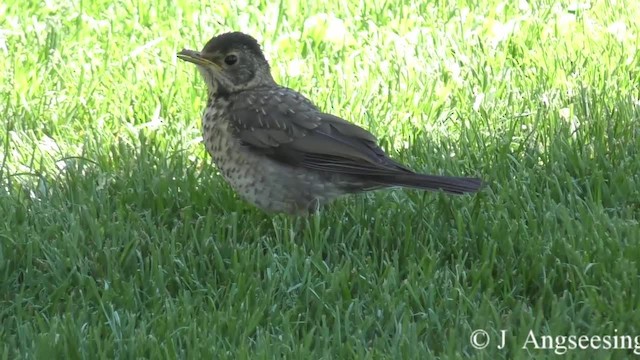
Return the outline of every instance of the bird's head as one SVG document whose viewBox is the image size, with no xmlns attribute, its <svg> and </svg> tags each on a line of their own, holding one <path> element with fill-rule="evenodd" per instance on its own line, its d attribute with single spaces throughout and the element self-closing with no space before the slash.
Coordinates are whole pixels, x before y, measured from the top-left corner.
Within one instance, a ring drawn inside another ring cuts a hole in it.
<svg viewBox="0 0 640 360">
<path fill-rule="evenodd" d="M 270 72 L 270 68 L 258 43 L 253 37 L 240 32 L 232 32 L 219 35 L 210 39 L 201 51 L 184 49 L 177 54 L 179 59 L 195 64 L 206 82 L 209 92 L 213 94 L 226 94 L 249 89 L 265 85 L 270 85 L 274 83 Z"/>
</svg>

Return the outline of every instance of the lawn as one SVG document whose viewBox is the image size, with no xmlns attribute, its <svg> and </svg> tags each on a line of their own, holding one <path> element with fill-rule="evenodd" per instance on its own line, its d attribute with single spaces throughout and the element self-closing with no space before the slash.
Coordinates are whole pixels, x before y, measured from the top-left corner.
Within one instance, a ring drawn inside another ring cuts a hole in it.
<svg viewBox="0 0 640 360">
<path fill-rule="evenodd" d="M 564 353 L 567 358 L 618 359 L 640 357 L 640 4 L 633 0 L 583 2 L 464 0 L 445 2 L 407 0 L 300 3 L 293 1 L 105 1 L 36 2 L 7 0 L 0 8 L 0 359 L 273 358 L 373 359 L 548 358 Z M 459 196 L 395 189 L 342 198 L 308 219 L 266 214 L 239 199 L 223 180 L 202 145 L 200 116 L 207 100 L 205 85 L 194 67 L 175 58 L 181 48 L 201 48 L 211 36 L 238 29 L 259 38 L 277 82 L 302 92 L 323 109 L 372 130 L 390 155 L 420 172 L 483 177 L 487 185 L 476 195 Z M 582 349 L 565 336 L 604 337 Z"/>
</svg>

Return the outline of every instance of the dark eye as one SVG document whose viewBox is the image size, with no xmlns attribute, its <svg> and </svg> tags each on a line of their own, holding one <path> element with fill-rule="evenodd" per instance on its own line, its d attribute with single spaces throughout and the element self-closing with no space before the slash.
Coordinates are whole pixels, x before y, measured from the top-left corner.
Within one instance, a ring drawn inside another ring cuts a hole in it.
<svg viewBox="0 0 640 360">
<path fill-rule="evenodd" d="M 228 65 L 234 65 L 237 61 L 238 59 L 236 55 L 230 54 L 232 55 L 228 55 L 224 58 L 224 62 Z"/>
</svg>

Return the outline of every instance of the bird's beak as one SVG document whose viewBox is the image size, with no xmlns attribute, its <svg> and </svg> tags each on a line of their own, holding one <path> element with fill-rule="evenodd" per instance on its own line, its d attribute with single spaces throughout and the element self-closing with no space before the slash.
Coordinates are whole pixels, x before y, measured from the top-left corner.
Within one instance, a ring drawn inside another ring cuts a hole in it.
<svg viewBox="0 0 640 360">
<path fill-rule="evenodd" d="M 183 50 L 177 53 L 177 57 L 182 60 L 198 65 L 203 66 L 213 66 L 219 69 L 220 67 L 219 65 L 203 56 L 201 52 L 187 49 L 183 49 Z"/>
</svg>

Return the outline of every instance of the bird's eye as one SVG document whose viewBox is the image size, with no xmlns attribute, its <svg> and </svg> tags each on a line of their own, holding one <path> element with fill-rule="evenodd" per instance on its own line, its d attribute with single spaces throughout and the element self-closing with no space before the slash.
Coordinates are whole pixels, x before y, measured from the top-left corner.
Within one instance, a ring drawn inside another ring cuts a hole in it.
<svg viewBox="0 0 640 360">
<path fill-rule="evenodd" d="M 234 65 L 237 61 L 238 59 L 236 55 L 230 54 L 232 55 L 228 55 L 224 58 L 224 62 L 228 65 Z"/>
</svg>

